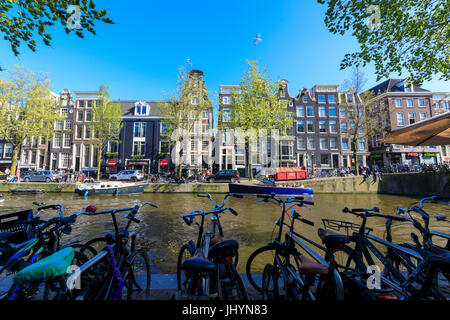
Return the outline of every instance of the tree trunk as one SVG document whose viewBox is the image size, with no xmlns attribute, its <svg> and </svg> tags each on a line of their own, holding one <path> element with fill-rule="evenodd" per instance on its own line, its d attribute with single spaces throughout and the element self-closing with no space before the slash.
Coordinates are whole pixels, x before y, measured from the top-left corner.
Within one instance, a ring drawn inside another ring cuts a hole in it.
<svg viewBox="0 0 450 320">
<path fill-rule="evenodd" d="M 20 145 L 16 146 L 13 146 L 13 152 L 11 161 L 10 174 L 12 176 L 16 176 L 16 171 L 18 155 L 18 150 Z M 21 177 L 17 177 L 18 180 Z"/>
<path fill-rule="evenodd" d="M 354 147 L 353 156 L 355 163 L 355 175 L 358 176 L 359 174 L 359 168 L 357 152 L 357 139 L 354 139 L 353 141 Z"/>
<path fill-rule="evenodd" d="M 99 145 L 98 148 L 98 160 L 97 177 L 97 181 L 100 181 L 100 175 L 101 163 L 102 153 L 102 149 L 103 145 Z"/>
<path fill-rule="evenodd" d="M 249 139 L 247 136 L 245 142 L 246 161 L 247 174 L 251 182 L 253 179 L 253 170 L 251 158 L 250 151 L 250 146 Z"/>
</svg>

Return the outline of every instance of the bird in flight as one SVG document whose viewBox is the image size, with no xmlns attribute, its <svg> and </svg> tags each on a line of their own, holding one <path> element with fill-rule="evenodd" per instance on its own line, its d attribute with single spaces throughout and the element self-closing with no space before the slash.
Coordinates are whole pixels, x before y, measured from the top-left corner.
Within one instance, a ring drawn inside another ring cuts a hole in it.
<svg viewBox="0 0 450 320">
<path fill-rule="evenodd" d="M 255 38 L 254 41 L 254 45 L 257 45 L 261 40 L 262 42 L 261 34 L 262 33 L 258 33 Z"/>
<path fill-rule="evenodd" d="M 190 63 L 191 68 L 192 66 L 192 60 L 188 58 L 186 61 L 189 65 Z"/>
</svg>

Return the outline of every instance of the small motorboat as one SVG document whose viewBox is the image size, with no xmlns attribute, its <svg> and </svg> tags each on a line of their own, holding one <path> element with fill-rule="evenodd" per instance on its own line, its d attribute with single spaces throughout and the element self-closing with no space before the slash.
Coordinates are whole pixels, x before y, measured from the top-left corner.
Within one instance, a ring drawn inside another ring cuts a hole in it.
<svg viewBox="0 0 450 320">
<path fill-rule="evenodd" d="M 263 185 L 239 184 L 235 184 L 229 183 L 229 192 L 232 193 L 248 195 L 262 195 L 275 193 L 276 195 L 289 197 L 296 196 L 301 196 L 305 198 L 313 198 L 313 188 L 297 187 L 289 187 L 277 186 L 271 183 L 264 183 Z"/>
<path fill-rule="evenodd" d="M 23 188 L 9 188 L 10 192 L 14 194 L 35 194 L 44 193 L 45 191 L 41 189 Z"/>
<path fill-rule="evenodd" d="M 121 194 L 142 193 L 149 184 L 150 183 L 130 183 L 114 181 L 106 181 L 108 182 L 93 183 L 81 184 L 75 186 L 75 192 L 81 195 L 85 196 L 95 194 L 109 194 L 114 195 Z"/>
</svg>

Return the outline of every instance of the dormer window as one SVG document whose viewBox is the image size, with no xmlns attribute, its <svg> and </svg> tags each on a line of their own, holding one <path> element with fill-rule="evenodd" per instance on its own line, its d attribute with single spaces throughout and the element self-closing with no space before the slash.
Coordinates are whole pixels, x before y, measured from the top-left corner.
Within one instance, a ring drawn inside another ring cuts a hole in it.
<svg viewBox="0 0 450 320">
<path fill-rule="evenodd" d="M 353 103 L 353 94 L 347 94 L 347 102 L 349 103 Z"/>
<path fill-rule="evenodd" d="M 405 83 L 404 86 L 404 92 L 412 92 L 412 84 L 410 83 Z"/>
<path fill-rule="evenodd" d="M 139 101 L 139 102 L 135 104 L 135 115 L 148 115 L 150 110 L 150 108 L 148 104 L 144 103 L 141 101 Z"/>
</svg>

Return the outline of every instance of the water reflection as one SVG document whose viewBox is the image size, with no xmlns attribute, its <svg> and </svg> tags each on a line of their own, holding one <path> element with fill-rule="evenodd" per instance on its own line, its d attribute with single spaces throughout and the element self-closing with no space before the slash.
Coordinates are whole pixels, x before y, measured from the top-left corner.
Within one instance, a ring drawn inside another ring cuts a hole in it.
<svg viewBox="0 0 450 320">
<path fill-rule="evenodd" d="M 192 194 L 164 194 L 160 193 L 124 196 L 92 196 L 87 200 L 75 194 L 13 195 L 5 195 L 5 201 L 0 204 L 0 212 L 4 213 L 32 207 L 32 201 L 41 201 L 47 204 L 60 203 L 64 206 L 66 215 L 79 211 L 89 204 L 97 205 L 98 210 L 131 206 L 148 200 L 157 204 L 160 208 L 144 207 L 138 215 L 141 223 L 130 228 L 138 233 L 139 245 L 148 252 L 152 260 L 152 271 L 165 273 L 176 272 L 176 264 L 179 248 L 190 239 L 196 239 L 196 225 L 186 226 L 179 215 L 197 209 L 206 210 L 213 207 L 211 202 L 205 198 L 199 198 Z M 238 268 L 240 272 L 244 272 L 245 263 L 248 257 L 254 250 L 270 241 L 275 235 L 275 220 L 280 216 L 281 210 L 276 204 L 256 202 L 256 197 L 248 197 L 243 199 L 229 198 L 227 203 L 239 213 L 237 217 L 227 213 L 222 218 L 225 236 L 240 241 L 240 262 Z M 350 214 L 341 213 L 344 207 L 359 208 L 377 206 L 386 214 L 392 214 L 395 206 L 407 207 L 419 199 L 417 198 L 370 194 L 329 194 L 325 195 L 315 195 L 315 206 L 310 209 L 299 209 L 300 214 L 316 223 L 314 227 L 297 222 L 296 231 L 313 240 L 318 242 L 317 227 L 323 227 L 322 218 L 351 221 L 360 224 L 361 219 Z M 66 242 L 77 240 L 84 241 L 108 232 L 113 232 L 113 224 L 110 216 L 103 215 L 94 217 L 80 216 L 71 235 L 64 238 Z M 409 224 L 397 224 L 393 228 L 393 237 L 396 242 L 411 242 L 409 234 L 415 229 Z M 368 222 L 368 226 L 374 229 L 373 233 L 383 238 L 385 227 L 385 219 L 373 218 Z M 450 206 L 426 204 L 430 214 L 438 213 L 450 216 Z M 449 233 L 449 223 L 437 223 L 433 218 L 430 224 L 433 230 Z M 219 202 L 223 196 L 216 194 L 214 198 Z M 51 217 L 52 213 L 43 214 L 43 218 Z M 119 222 L 126 223 L 123 217 Z"/>
</svg>

